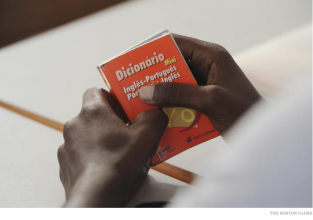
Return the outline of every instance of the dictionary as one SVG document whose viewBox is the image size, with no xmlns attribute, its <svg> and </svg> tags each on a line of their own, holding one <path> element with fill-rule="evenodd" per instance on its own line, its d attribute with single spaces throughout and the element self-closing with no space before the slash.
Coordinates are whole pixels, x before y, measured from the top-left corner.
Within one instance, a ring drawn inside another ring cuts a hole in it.
<svg viewBox="0 0 313 220">
<path fill-rule="evenodd" d="M 220 135 L 219 134 L 206 116 L 195 110 L 181 107 L 169 108 L 163 108 L 149 105 L 142 102 L 139 97 L 139 90 L 145 85 L 156 83 L 173 82 L 192 85 L 198 85 L 192 73 L 182 55 L 171 33 L 167 30 L 163 30 L 108 60 L 98 65 L 98 69 L 105 83 L 111 92 L 119 102 L 128 118 L 130 124 L 137 114 L 147 110 L 159 108 L 168 116 L 168 125 L 159 143 L 159 145 L 152 160 L 152 165 L 156 165 L 192 147 L 216 137 Z"/>
</svg>

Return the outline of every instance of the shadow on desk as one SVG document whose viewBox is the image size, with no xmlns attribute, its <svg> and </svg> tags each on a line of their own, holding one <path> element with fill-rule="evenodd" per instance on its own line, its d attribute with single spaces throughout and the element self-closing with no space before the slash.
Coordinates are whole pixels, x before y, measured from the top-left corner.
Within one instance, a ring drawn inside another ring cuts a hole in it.
<svg viewBox="0 0 313 220">
<path fill-rule="evenodd" d="M 164 207 L 171 199 L 175 194 L 177 190 L 181 188 L 180 186 L 158 182 L 151 176 L 149 174 L 143 186 L 136 196 L 130 202 L 127 206 L 128 207 L 144 207 L 151 208 Z"/>
</svg>

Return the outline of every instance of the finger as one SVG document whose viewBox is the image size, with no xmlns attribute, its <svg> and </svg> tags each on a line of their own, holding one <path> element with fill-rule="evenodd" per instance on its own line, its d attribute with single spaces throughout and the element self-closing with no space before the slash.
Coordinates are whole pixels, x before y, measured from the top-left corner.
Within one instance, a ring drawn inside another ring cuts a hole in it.
<svg viewBox="0 0 313 220">
<path fill-rule="evenodd" d="M 57 153 L 57 157 L 59 162 L 59 174 L 61 182 L 63 183 L 64 178 L 62 170 L 64 166 L 65 158 L 64 159 L 65 155 L 64 144 L 62 144 L 58 149 Z"/>
<path fill-rule="evenodd" d="M 60 165 L 60 168 L 63 164 L 65 151 L 64 153 L 64 144 L 62 144 L 58 149 L 57 153 L 57 157 Z"/>
<path fill-rule="evenodd" d="M 163 111 L 155 109 L 156 110 L 151 110 L 142 112 L 135 117 L 131 126 L 131 128 L 137 135 L 140 139 L 139 140 L 143 144 L 137 144 L 141 149 L 137 149 L 143 157 L 150 158 L 153 156 L 156 151 L 159 142 L 166 128 L 168 123 L 168 119 L 166 115 Z"/>
<path fill-rule="evenodd" d="M 211 85 L 205 86 L 195 86 L 176 83 L 162 83 L 145 86 L 141 88 L 140 93 L 140 99 L 144 102 L 148 104 L 153 105 L 164 107 L 184 107 L 197 110 L 208 115 L 215 115 L 214 110 L 218 108 L 223 103 L 228 100 L 228 95 L 226 91 L 222 88 L 218 86 Z"/>
<path fill-rule="evenodd" d="M 173 34 L 174 39 L 182 54 L 192 71 L 199 85 L 204 85 L 209 84 L 209 74 L 214 75 L 218 68 L 222 67 L 222 63 L 224 59 L 229 57 L 231 55 L 221 46 L 216 44 L 203 41 L 197 39 L 179 35 Z"/>
<path fill-rule="evenodd" d="M 126 124 L 130 121 L 129 120 L 125 112 L 120 104 L 116 99 L 116 98 L 111 95 L 112 99 L 113 99 L 112 102 L 111 106 L 114 111 L 119 118 Z"/>
<path fill-rule="evenodd" d="M 114 109 L 119 111 L 117 111 L 121 116 L 121 111 L 118 106 L 116 101 L 111 94 L 103 89 L 97 88 L 90 88 L 85 92 L 83 96 L 83 100 L 82 109 L 80 113 L 82 115 L 88 120 L 95 119 L 93 118 L 102 119 L 107 119 L 109 118 L 117 121 L 117 123 L 123 122 L 122 121 L 120 117 L 118 117 L 118 116 L 114 110 Z"/>
</svg>

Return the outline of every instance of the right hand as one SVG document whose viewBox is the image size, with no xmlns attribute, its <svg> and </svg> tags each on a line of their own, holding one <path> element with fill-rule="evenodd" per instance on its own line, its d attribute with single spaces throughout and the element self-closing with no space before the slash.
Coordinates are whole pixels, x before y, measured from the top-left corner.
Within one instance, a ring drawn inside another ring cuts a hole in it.
<svg viewBox="0 0 313 220">
<path fill-rule="evenodd" d="M 136 194 L 143 184 L 150 166 L 151 161 L 168 123 L 168 120 L 164 112 L 156 109 L 142 112 L 135 117 L 132 124 L 127 126 L 118 104 L 112 95 L 103 89 L 92 88 L 86 91 L 83 97 L 83 102 L 82 109 L 78 116 L 65 123 L 63 134 L 65 142 L 58 150 L 58 157 L 60 165 L 60 177 L 64 187 L 67 200 L 66 207 L 118 207 L 125 206 Z"/>
<path fill-rule="evenodd" d="M 199 85 L 200 86 L 194 86 L 176 83 L 162 83 L 154 84 L 142 87 L 140 94 L 140 99 L 147 104 L 165 107 L 184 107 L 197 110 L 207 115 L 215 128 L 222 134 L 229 129 L 240 116 L 251 106 L 257 101 L 262 98 L 227 51 L 223 47 L 216 44 L 206 42 L 195 39 L 174 34 L 174 38 L 183 56 L 190 68 Z"/>
</svg>

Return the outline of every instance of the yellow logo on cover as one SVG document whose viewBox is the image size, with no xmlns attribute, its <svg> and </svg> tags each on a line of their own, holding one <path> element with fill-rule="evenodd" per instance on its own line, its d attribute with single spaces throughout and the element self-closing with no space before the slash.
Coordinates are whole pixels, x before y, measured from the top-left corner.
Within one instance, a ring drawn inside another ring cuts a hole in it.
<svg viewBox="0 0 313 220">
<path fill-rule="evenodd" d="M 167 115 L 169 120 L 168 123 L 168 128 L 175 127 L 188 127 L 192 125 L 196 118 L 196 114 L 195 110 L 190 109 L 181 107 L 176 107 L 172 108 L 163 108 L 163 110 L 166 114 Z M 196 124 L 192 127 L 194 128 L 198 128 L 198 125 Z"/>
</svg>

